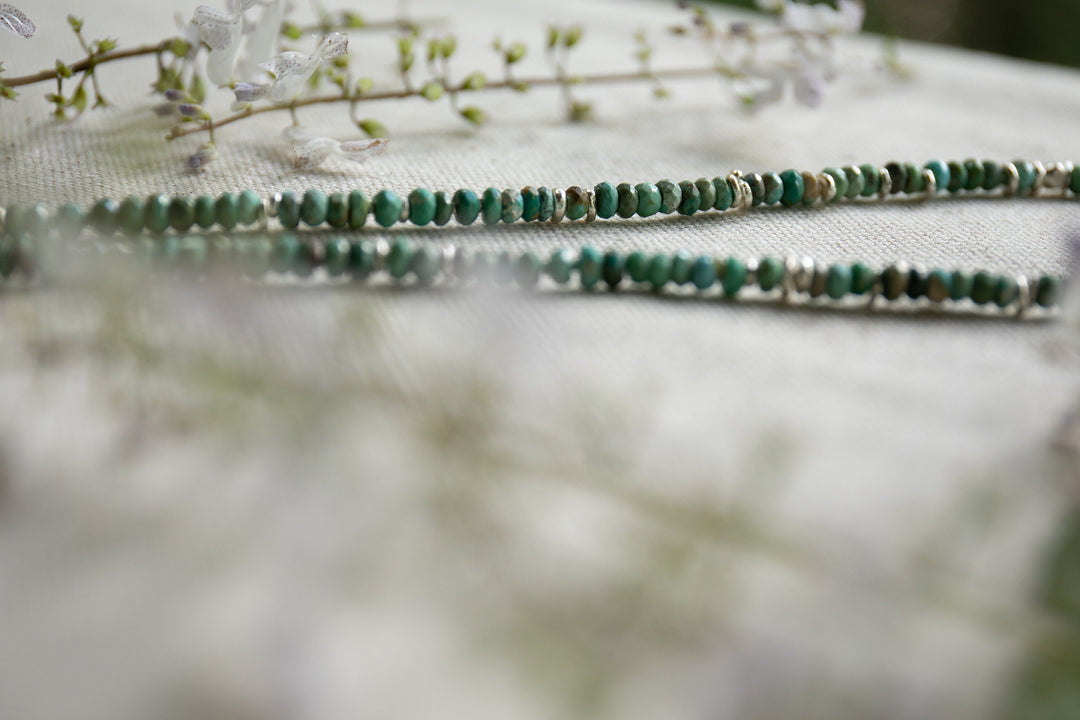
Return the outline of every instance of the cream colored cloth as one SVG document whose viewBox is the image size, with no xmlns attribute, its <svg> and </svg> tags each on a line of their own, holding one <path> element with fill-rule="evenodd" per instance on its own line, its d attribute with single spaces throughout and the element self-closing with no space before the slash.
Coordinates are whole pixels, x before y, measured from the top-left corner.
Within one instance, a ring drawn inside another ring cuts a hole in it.
<svg viewBox="0 0 1080 720">
<path fill-rule="evenodd" d="M 1066 325 L 913 312 L 879 314 L 636 294 L 400 292 L 333 286 L 250 289 L 115 274 L 89 287 L 8 293 L 0 311 L 0 717 L 277 716 L 286 717 L 983 718 L 1008 695 L 1010 674 L 1029 646 L 1037 612 L 1026 599 L 1060 512 L 1075 495 L 1075 465 L 1050 447 L 1080 391 L 1077 333 Z M 566 123 L 556 90 L 476 95 L 493 121 L 477 131 L 458 121 L 443 102 L 374 102 L 360 111 L 393 131 L 389 152 L 359 168 L 339 163 L 319 172 L 294 171 L 282 133 L 288 114 L 269 114 L 221 129 L 218 160 L 198 175 L 184 164 L 201 140 L 164 141 L 168 124 L 151 113 L 152 60 L 133 60 L 99 68 L 101 87 L 115 107 L 55 124 L 36 85 L 0 108 L 0 202 L 91 202 L 100 196 L 253 191 L 552 186 L 650 180 L 894 160 L 1080 158 L 1080 76 L 1076 72 L 907 43 L 900 50 L 915 77 L 901 82 L 873 70 L 881 41 L 866 37 L 843 43 L 844 71 L 817 112 L 786 103 L 750 117 L 735 110 L 728 87 L 714 80 L 675 82 L 662 102 L 643 84 L 577 88 L 597 109 L 594 123 Z M 1064 273 L 1079 220 L 1075 200 L 942 200 L 564 225 L 402 231 L 419 240 L 503 249 L 593 246 L 754 256 L 795 253 L 830 261 L 907 262 L 1018 273 Z M 492 37 L 530 45 L 519 75 L 547 73 L 540 50 L 546 23 L 581 22 L 587 35 L 571 61 L 574 72 L 633 70 L 633 32 L 647 28 L 659 69 L 707 62 L 700 45 L 665 31 L 685 19 L 668 3 L 611 0 L 416 2 L 416 17 L 446 17 L 459 40 L 455 77 L 477 68 L 497 75 Z M 0 35 L 5 74 L 19 75 L 79 54 L 63 16 L 85 14 L 87 33 L 134 45 L 175 32 L 171 12 L 191 13 L 194 3 L 22 2 L 40 30 L 32 41 Z M 393 88 L 394 39 L 385 33 L 354 32 L 350 44 L 354 67 Z M 301 110 L 304 125 L 342 140 L 359 137 L 343 106 Z M 394 12 L 388 3 L 357 8 L 376 20 Z M 225 113 L 229 98 L 219 93 L 209 107 Z"/>
</svg>

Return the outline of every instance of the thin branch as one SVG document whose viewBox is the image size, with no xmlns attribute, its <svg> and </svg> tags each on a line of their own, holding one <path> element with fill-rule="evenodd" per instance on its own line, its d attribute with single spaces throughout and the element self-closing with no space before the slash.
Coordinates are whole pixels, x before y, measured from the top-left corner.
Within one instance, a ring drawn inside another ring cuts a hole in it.
<svg viewBox="0 0 1080 720">
<path fill-rule="evenodd" d="M 341 102 L 353 103 L 418 97 L 422 94 L 419 89 L 369 93 L 356 97 L 346 95 L 316 96 L 283 103 L 250 108 L 212 123 L 215 129 L 252 116 L 271 112 L 292 111 L 300 107 Z M 635 72 L 574 76 L 574 84 L 597 85 L 660 79 L 690 79 L 726 74 L 723 70 L 713 67 L 698 67 L 655 71 L 649 73 Z M 451 93 L 511 89 L 522 84 L 532 87 L 553 86 L 565 84 L 564 78 L 546 76 L 488 83 L 483 88 L 472 90 L 460 85 L 446 88 L 446 92 Z M 171 133 L 169 140 L 203 131 L 204 127 L 191 127 Z"/>
<path fill-rule="evenodd" d="M 115 50 L 86 58 L 68 66 L 74 73 L 79 73 L 98 65 L 117 60 L 160 53 L 168 49 L 174 39 L 170 38 L 155 44 Z M 0 77 L 0 83 L 8 87 L 17 87 L 56 79 L 59 73 L 55 68 L 28 75 L 11 78 Z"/>
</svg>

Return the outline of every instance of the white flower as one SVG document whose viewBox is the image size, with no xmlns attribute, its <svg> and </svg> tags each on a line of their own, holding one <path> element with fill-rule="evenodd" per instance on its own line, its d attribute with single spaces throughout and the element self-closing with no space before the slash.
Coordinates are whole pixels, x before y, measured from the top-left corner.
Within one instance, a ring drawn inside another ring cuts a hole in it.
<svg viewBox="0 0 1080 720">
<path fill-rule="evenodd" d="M 30 38 L 36 31 L 34 24 L 30 21 L 28 17 L 17 8 L 7 3 L 0 3 L 0 28 L 4 29 L 19 35 L 25 38 Z"/>
<path fill-rule="evenodd" d="M 335 157 L 362 164 L 369 158 L 383 153 L 387 148 L 388 139 L 370 139 L 350 141 L 340 141 L 327 137 L 314 136 L 297 126 L 289 126 L 283 133 L 290 141 L 294 158 L 294 166 L 299 169 L 314 169 L 331 157 Z"/>
<path fill-rule="evenodd" d="M 779 22 L 787 28 L 798 31 L 831 35 L 855 33 L 861 31 L 865 17 L 865 6 L 860 0 L 839 0 L 837 9 L 825 4 L 806 4 L 788 0 L 784 6 Z"/>
<path fill-rule="evenodd" d="M 272 60 L 259 66 L 270 74 L 273 79 L 269 85 L 244 82 L 235 85 L 234 92 L 237 103 L 247 103 L 269 96 L 274 102 L 283 102 L 293 99 L 302 91 L 306 82 L 316 71 L 323 61 L 343 55 L 347 52 L 348 36 L 335 32 L 322 37 L 313 53 L 306 56 L 301 53 L 293 51 L 283 52 Z"/>
<path fill-rule="evenodd" d="M 233 82 L 236 61 L 243 36 L 244 22 L 244 12 L 255 4 L 256 0 L 227 0 L 227 9 L 223 11 L 202 4 L 196 9 L 193 21 L 199 31 L 199 37 L 210 49 L 207 62 L 207 74 L 210 80 L 219 86 Z"/>
<path fill-rule="evenodd" d="M 258 20 L 247 35 L 245 45 L 244 57 L 240 65 L 238 76 L 249 79 L 255 79 L 259 66 L 272 58 L 283 19 L 286 12 L 286 0 L 266 0 L 261 3 L 264 7 Z"/>
</svg>

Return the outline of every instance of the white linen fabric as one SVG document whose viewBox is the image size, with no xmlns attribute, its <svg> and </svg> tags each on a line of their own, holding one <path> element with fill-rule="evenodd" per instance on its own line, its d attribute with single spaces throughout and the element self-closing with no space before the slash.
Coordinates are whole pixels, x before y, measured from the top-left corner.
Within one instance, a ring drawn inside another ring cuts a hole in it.
<svg viewBox="0 0 1080 720">
<path fill-rule="evenodd" d="M 0 714 L 4 717 L 397 717 L 984 718 L 1005 701 L 1041 617 L 1031 595 L 1061 514 L 1076 498 L 1076 464 L 1053 445 L 1080 395 L 1077 332 L 1066 323 L 957 316 L 924 308 L 876 313 L 633 293 L 400 291 L 327 284 L 249 288 L 105 271 L 78 286 L 7 293 L 0 308 L 0 660 Z M 444 102 L 389 101 L 362 107 L 393 131 L 389 151 L 365 164 L 296 172 L 281 134 L 289 114 L 264 114 L 219 131 L 219 158 L 200 174 L 185 167 L 201 139 L 163 140 L 169 124 L 151 113 L 152 59 L 101 66 L 98 79 L 113 107 L 56 124 L 33 86 L 0 108 L 0 202 L 90 203 L 101 196 L 257 191 L 562 186 L 862 163 L 936 158 L 1080 159 L 1080 76 L 1077 72 L 911 43 L 900 46 L 914 77 L 902 81 L 875 70 L 880 39 L 844 41 L 845 68 L 818 111 L 787 104 L 746 116 L 718 80 L 674 81 L 664 101 L 640 84 L 575 89 L 596 107 L 594 122 L 567 123 L 555 90 L 476 94 L 493 121 L 477 131 L 456 120 Z M 1075 199 L 945 199 L 580 224 L 401 230 L 418 241 L 512 250 L 584 246 L 756 256 L 797 252 L 828 262 L 861 260 L 1022 273 L 1066 273 L 1079 219 Z M 683 19 L 669 3 L 621 0 L 415 2 L 413 16 L 444 18 L 460 42 L 453 73 L 497 69 L 491 38 L 526 41 L 532 52 L 515 71 L 523 77 L 547 72 L 540 49 L 547 23 L 582 23 L 587 35 L 571 59 L 574 72 L 633 70 L 633 32 L 647 28 L 658 68 L 707 63 L 700 45 L 665 29 Z M 87 33 L 134 45 L 176 32 L 171 13 L 191 14 L 195 3 L 40 0 L 22 7 L 39 28 L 34 40 L 0 34 L 5 76 L 19 75 L 79 54 L 64 15 L 85 14 Z M 356 31 L 349 44 L 354 68 L 393 88 L 393 35 Z M 360 137 L 343 106 L 301 109 L 307 128 L 342 140 Z M 374 21 L 396 12 L 386 3 L 357 7 Z M 226 113 L 229 93 L 217 92 L 207 106 Z"/>
</svg>

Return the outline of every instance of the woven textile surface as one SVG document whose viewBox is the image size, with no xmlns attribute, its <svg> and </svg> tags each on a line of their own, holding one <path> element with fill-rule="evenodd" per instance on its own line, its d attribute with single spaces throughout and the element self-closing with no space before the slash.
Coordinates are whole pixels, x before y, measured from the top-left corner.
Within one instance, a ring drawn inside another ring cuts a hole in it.
<svg viewBox="0 0 1080 720">
<path fill-rule="evenodd" d="M 244 287 L 102 271 L 104 279 L 0 297 L 0 668 L 0 717 L 143 717 L 147 716 L 254 717 L 771 717 L 984 718 L 1005 700 L 1039 615 L 1029 597 L 1061 513 L 1076 496 L 1074 469 L 1053 444 L 1080 397 L 1080 338 L 1067 322 L 952 314 L 923 307 L 877 312 L 620 292 L 401 291 L 328 283 Z M 663 101 L 642 83 L 577 88 L 596 108 L 593 122 L 566 122 L 556 89 L 477 94 L 492 122 L 474 130 L 438 103 L 393 100 L 362 109 L 392 130 L 388 152 L 359 166 L 333 161 L 320 171 L 296 171 L 282 134 L 289 114 L 272 112 L 220 129 L 217 160 L 196 174 L 185 163 L 203 138 L 164 139 L 170 123 L 152 113 L 153 59 L 116 62 L 97 71 L 110 106 L 64 124 L 51 121 L 40 84 L 0 109 L 0 202 L 89 203 L 102 196 L 322 190 L 594 185 L 899 160 L 986 158 L 1080 159 L 1080 75 L 1072 71 L 903 42 L 899 53 L 914 75 L 902 81 L 879 70 L 880 38 L 842 41 L 843 70 L 816 111 L 786 103 L 746 115 L 717 79 L 672 82 Z M 759 257 L 795 253 L 823 260 L 1064 275 L 1080 220 L 1075 199 L 942 199 L 571 224 L 400 230 L 414 240 L 498 249 L 625 248 Z M 665 29 L 685 20 L 669 3 L 638 0 L 415 2 L 413 16 L 443 19 L 458 38 L 457 72 L 496 68 L 491 39 L 524 40 L 533 51 L 516 71 L 523 77 L 548 73 L 541 51 L 546 25 L 571 19 L 587 28 L 573 71 L 633 71 L 633 32 L 648 28 L 657 69 L 708 63 L 700 44 Z M 84 14 L 88 33 L 133 45 L 176 33 L 172 12 L 191 13 L 195 3 L 39 0 L 21 5 L 39 27 L 33 40 L 0 35 L 5 76 L 21 75 L 80 54 L 64 16 Z M 352 32 L 351 61 L 384 88 L 396 86 L 392 33 Z M 344 106 L 300 109 L 299 121 L 322 136 L 359 138 Z M 214 114 L 227 113 L 230 97 L 222 90 L 207 102 Z M 369 19 L 390 18 L 390 4 L 366 3 Z"/>
</svg>

